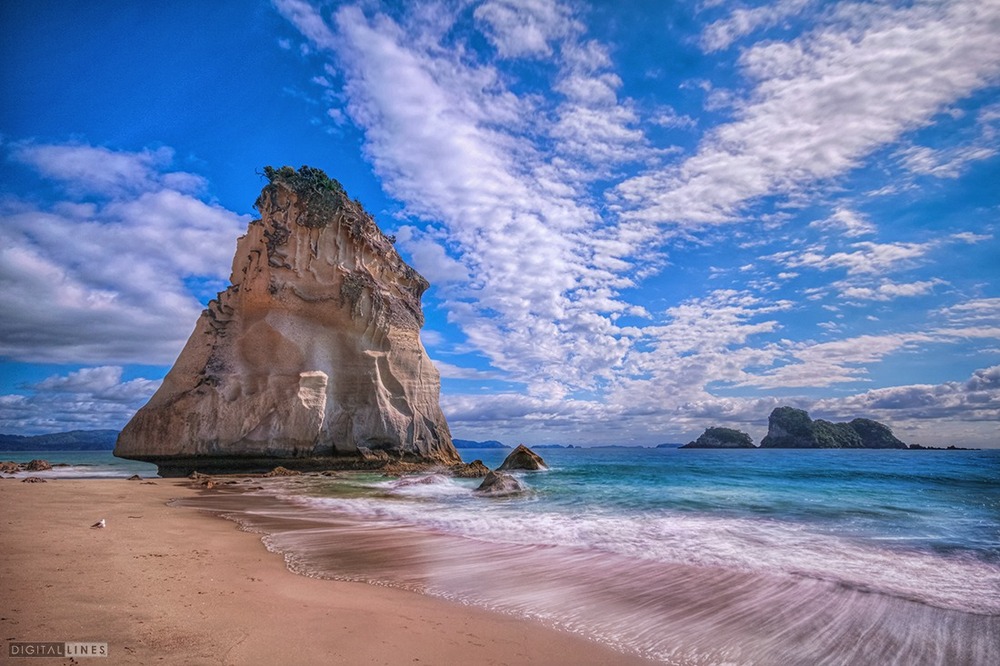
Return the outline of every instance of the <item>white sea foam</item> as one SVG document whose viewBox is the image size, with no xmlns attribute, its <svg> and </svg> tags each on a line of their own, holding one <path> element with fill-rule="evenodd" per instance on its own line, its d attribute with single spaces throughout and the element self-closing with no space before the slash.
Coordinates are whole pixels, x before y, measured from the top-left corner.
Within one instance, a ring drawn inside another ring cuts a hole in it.
<svg viewBox="0 0 1000 666">
<path fill-rule="evenodd" d="M 287 494 L 282 498 L 316 510 L 315 515 L 338 514 L 360 520 L 411 526 L 429 531 L 498 544 L 560 547 L 621 556 L 638 561 L 697 565 L 746 572 L 803 576 L 956 610 L 1000 615 L 1000 566 L 971 557 L 951 556 L 913 549 L 883 548 L 872 542 L 863 542 L 815 531 L 800 524 L 780 521 L 649 512 L 635 515 L 589 512 L 571 514 L 551 511 L 503 511 L 482 500 L 468 499 L 470 486 L 449 479 L 411 484 L 387 483 L 388 492 L 408 497 L 398 501 L 367 498 L 326 498 Z M 434 501 L 432 511 L 425 501 L 406 501 L 410 499 L 451 501 Z"/>
<path fill-rule="evenodd" d="M 93 465 L 71 465 L 67 466 L 57 466 L 45 471 L 19 471 L 7 477 L 21 479 L 29 477 L 38 477 L 46 479 L 97 478 L 126 478 L 136 473 L 134 470 L 120 467 Z"/>
</svg>

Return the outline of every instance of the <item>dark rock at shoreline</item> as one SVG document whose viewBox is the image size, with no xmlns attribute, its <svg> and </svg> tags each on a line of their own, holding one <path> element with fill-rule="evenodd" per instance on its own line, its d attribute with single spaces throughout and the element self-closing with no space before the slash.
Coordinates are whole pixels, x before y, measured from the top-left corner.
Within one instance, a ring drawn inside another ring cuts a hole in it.
<svg viewBox="0 0 1000 666">
<path fill-rule="evenodd" d="M 785 406 L 774 409 L 769 417 L 767 434 L 761 442 L 761 448 L 896 448 L 905 449 L 906 445 L 892 435 L 891 428 L 871 419 L 855 419 L 849 423 L 834 423 L 823 420 L 813 421 L 805 410 Z"/>
<path fill-rule="evenodd" d="M 513 476 L 499 471 L 490 471 L 486 476 L 480 486 L 473 491 L 482 495 L 494 497 L 501 497 L 519 494 L 525 491 L 525 488 L 519 480 Z"/>
<path fill-rule="evenodd" d="M 263 475 L 266 478 L 296 476 L 301 475 L 300 471 L 288 469 L 282 466 L 278 466 Z"/>
<path fill-rule="evenodd" d="M 498 471 L 513 470 L 541 470 L 548 469 L 548 467 L 541 457 L 522 444 L 521 444 L 509 454 L 498 468 Z"/>
<path fill-rule="evenodd" d="M 695 440 L 678 448 L 687 449 L 694 449 L 699 448 L 704 449 L 737 448 L 756 448 L 749 434 L 738 430 L 722 427 L 711 427 L 706 429 L 704 433 Z"/>
<path fill-rule="evenodd" d="M 477 459 L 469 463 L 454 465 L 449 468 L 449 472 L 452 476 L 460 478 L 481 478 L 486 476 L 490 471 L 481 460 Z"/>
<path fill-rule="evenodd" d="M 135 480 L 141 481 L 142 479 L 141 475 L 136 474 L 127 478 L 127 480 L 132 481 L 137 481 Z"/>
<path fill-rule="evenodd" d="M 45 483 L 47 480 L 39 477 L 29 477 L 22 479 L 22 483 Z"/>
<path fill-rule="evenodd" d="M 52 470 L 53 466 L 48 461 L 40 459 L 34 459 L 27 463 L 18 463 L 11 461 L 0 462 L 0 473 L 13 474 L 23 471 L 32 471 L 32 472 Z M 64 465 L 56 465 L 59 466 L 66 466 Z"/>
</svg>

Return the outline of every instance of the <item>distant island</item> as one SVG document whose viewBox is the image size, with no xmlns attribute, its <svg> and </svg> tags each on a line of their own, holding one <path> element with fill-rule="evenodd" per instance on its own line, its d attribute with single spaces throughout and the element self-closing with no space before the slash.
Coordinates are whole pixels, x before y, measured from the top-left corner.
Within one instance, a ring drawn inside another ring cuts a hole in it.
<svg viewBox="0 0 1000 666">
<path fill-rule="evenodd" d="M 457 439 L 453 439 L 452 442 L 456 449 L 508 449 L 513 447 L 511 447 L 495 440 L 480 441 Z"/>
<path fill-rule="evenodd" d="M 749 434 L 738 430 L 722 427 L 710 427 L 696 440 L 679 447 L 684 449 L 695 448 L 706 448 L 710 449 L 727 448 L 756 448 Z"/>
<path fill-rule="evenodd" d="M 7 451 L 108 451 L 113 449 L 118 435 L 118 430 L 74 430 L 66 432 L 29 436 L 0 434 L 0 450 Z"/>
<path fill-rule="evenodd" d="M 805 410 L 784 406 L 773 409 L 768 420 L 768 432 L 757 448 L 749 434 L 742 431 L 723 427 L 710 427 L 697 439 L 681 447 L 683 449 L 891 449 L 934 450 L 972 450 L 954 446 L 942 447 L 930 447 L 918 445 L 908 445 L 896 437 L 889 426 L 868 418 L 856 418 L 848 422 L 832 422 L 820 419 L 813 420 Z"/>
</svg>

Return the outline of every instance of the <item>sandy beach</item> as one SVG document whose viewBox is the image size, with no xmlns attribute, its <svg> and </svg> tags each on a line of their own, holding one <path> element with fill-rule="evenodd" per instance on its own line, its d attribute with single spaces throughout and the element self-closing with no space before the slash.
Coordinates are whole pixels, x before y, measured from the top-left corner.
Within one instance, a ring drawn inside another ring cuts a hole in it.
<svg viewBox="0 0 1000 666">
<path fill-rule="evenodd" d="M 280 555 L 268 552 L 255 534 L 240 531 L 234 523 L 196 509 L 167 506 L 169 500 L 197 495 L 186 480 L 129 481 L 122 479 L 50 480 L 43 484 L 0 478 L 0 624 L 5 662 L 10 641 L 88 641 L 108 643 L 108 659 L 92 663 L 139 664 L 460 664 L 615 664 L 648 663 L 580 637 L 534 623 L 396 589 L 309 578 L 288 572 Z M 69 663 L 69 659 L 35 659 L 24 663 Z M 105 529 L 90 528 L 101 517 L 108 521 Z"/>
</svg>

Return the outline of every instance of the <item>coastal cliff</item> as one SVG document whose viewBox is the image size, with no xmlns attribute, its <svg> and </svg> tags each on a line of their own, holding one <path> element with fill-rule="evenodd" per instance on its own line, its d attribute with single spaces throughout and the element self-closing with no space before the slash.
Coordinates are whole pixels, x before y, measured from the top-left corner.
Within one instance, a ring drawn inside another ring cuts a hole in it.
<svg viewBox="0 0 1000 666">
<path fill-rule="evenodd" d="M 439 404 L 440 378 L 418 336 L 423 322 L 421 298 L 429 283 L 405 262 L 358 201 L 351 201 L 339 183 L 317 169 L 264 168 L 268 181 L 255 205 L 261 215 L 238 241 L 228 288 L 211 301 L 160 388 L 119 434 L 115 456 L 158 463 L 163 474 L 183 474 L 193 469 L 267 469 L 277 464 L 301 469 L 352 466 L 388 459 L 455 464 L 460 462 Z"/>
</svg>

